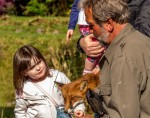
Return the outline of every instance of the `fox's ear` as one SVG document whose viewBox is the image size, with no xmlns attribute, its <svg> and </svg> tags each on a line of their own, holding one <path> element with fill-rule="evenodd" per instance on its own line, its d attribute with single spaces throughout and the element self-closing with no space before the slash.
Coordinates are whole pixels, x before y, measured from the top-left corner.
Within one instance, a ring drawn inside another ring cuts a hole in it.
<svg viewBox="0 0 150 118">
<path fill-rule="evenodd" d="M 54 81 L 55 84 L 60 88 L 61 88 L 66 84 L 58 82 Z"/>
<path fill-rule="evenodd" d="M 81 82 L 80 89 L 82 91 L 86 89 L 88 85 L 88 81 L 87 80 L 84 80 Z"/>
</svg>

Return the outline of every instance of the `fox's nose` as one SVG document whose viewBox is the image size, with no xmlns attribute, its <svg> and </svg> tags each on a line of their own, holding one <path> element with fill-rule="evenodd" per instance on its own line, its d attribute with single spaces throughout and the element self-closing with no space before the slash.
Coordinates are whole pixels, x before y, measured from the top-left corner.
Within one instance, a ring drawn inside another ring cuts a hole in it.
<svg viewBox="0 0 150 118">
<path fill-rule="evenodd" d="M 66 109 L 65 107 L 64 112 L 67 113 L 68 111 L 67 107 Z"/>
<path fill-rule="evenodd" d="M 66 110 L 63 112 L 67 114 L 68 113 Z"/>
</svg>

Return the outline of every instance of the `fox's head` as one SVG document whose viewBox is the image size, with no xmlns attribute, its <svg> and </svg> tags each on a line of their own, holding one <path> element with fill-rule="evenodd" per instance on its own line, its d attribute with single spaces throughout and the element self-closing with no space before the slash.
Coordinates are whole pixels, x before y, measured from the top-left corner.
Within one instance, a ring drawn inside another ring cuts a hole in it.
<svg viewBox="0 0 150 118">
<path fill-rule="evenodd" d="M 76 80 L 70 83 L 66 84 L 64 84 L 56 82 L 56 84 L 58 84 L 60 86 L 62 93 L 63 96 L 65 101 L 65 111 L 68 111 L 69 107 L 70 109 L 73 108 L 74 103 L 78 102 L 76 101 L 82 101 L 80 100 L 85 101 L 86 99 L 84 98 L 86 98 L 85 94 L 89 88 L 90 89 L 92 90 L 100 84 L 99 78 L 99 74 L 96 75 L 91 73 L 89 74 L 87 74 L 80 77 Z"/>
</svg>

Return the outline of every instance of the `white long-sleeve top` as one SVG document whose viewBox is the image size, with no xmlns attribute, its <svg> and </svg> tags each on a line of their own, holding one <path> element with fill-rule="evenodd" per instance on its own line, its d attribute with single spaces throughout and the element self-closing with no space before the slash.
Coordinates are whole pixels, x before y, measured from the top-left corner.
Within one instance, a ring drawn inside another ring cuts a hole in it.
<svg viewBox="0 0 150 118">
<path fill-rule="evenodd" d="M 80 25 L 88 25 L 86 21 L 85 14 L 84 10 L 82 8 L 79 12 L 78 16 L 78 20 L 77 24 Z"/>
<path fill-rule="evenodd" d="M 58 117 L 55 115 L 57 114 L 55 105 L 48 99 L 46 95 L 37 88 L 31 81 L 28 81 L 24 83 L 23 94 L 21 99 L 16 93 L 16 102 L 14 112 L 15 114 L 15 118 L 54 118 Z M 64 106 L 64 101 L 60 88 L 53 82 L 55 81 L 66 84 L 70 82 L 70 81 L 66 76 L 65 74 L 57 70 L 50 70 L 50 73 L 52 73 L 52 77 L 48 77 L 44 80 L 40 82 L 38 82 L 39 86 L 45 90 L 55 101 L 58 105 L 63 106 Z M 84 111 L 85 107 L 83 104 L 81 104 L 75 109 Z"/>
</svg>

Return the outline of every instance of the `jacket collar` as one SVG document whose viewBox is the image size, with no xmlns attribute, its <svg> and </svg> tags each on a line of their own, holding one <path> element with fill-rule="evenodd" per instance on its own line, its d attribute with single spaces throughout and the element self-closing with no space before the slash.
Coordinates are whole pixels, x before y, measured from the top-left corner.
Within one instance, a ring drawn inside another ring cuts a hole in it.
<svg viewBox="0 0 150 118">
<path fill-rule="evenodd" d="M 108 61 L 108 63 L 113 61 L 110 60 L 114 60 L 112 59 L 120 56 L 122 56 L 122 49 L 125 45 L 128 38 L 127 38 L 134 30 L 135 32 L 135 30 L 132 25 L 128 23 L 125 27 L 113 41 L 113 42 L 110 43 L 105 52 L 102 58 L 101 59 L 105 57 Z"/>
</svg>

